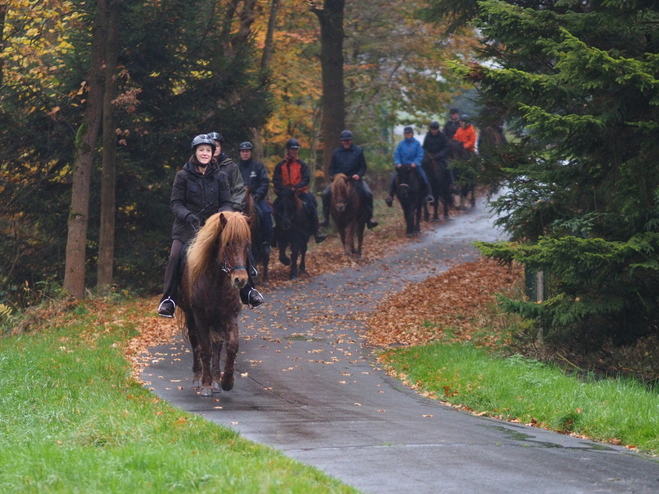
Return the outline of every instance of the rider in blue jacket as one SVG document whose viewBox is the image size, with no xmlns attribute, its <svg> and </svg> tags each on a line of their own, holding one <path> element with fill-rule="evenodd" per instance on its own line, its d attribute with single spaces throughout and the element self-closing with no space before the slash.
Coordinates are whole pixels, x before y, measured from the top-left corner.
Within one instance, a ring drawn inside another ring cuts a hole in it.
<svg viewBox="0 0 659 494">
<path fill-rule="evenodd" d="M 396 186 L 395 181 L 398 169 L 404 165 L 408 165 L 417 170 L 426 185 L 426 193 L 428 203 L 432 204 L 434 200 L 432 193 L 430 184 L 426 174 L 421 165 L 422 163 L 424 152 L 422 147 L 418 140 L 413 137 L 413 130 L 411 126 L 404 127 L 404 139 L 398 144 L 394 153 L 394 160 L 396 168 L 391 180 L 389 196 L 386 200 L 387 205 L 391 207 Z"/>
</svg>

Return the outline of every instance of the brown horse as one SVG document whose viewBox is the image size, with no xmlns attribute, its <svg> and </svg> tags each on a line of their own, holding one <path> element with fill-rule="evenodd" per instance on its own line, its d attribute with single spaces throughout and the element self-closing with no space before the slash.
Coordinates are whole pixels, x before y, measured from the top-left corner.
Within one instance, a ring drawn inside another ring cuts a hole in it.
<svg viewBox="0 0 659 494">
<path fill-rule="evenodd" d="M 180 305 L 184 316 L 187 333 L 193 352 L 193 387 L 201 387 L 201 396 L 211 396 L 214 389 L 232 390 L 234 381 L 234 365 L 239 346 L 238 316 L 242 307 L 238 291 L 248 282 L 247 257 L 250 244 L 250 229 L 248 221 L 241 213 L 221 212 L 210 217 L 192 242 L 187 252 L 179 295 Z M 226 357 L 224 372 L 220 375 L 219 364 L 222 344 L 226 342 Z"/>
<path fill-rule="evenodd" d="M 265 237 L 261 223 L 256 212 L 254 200 L 252 195 L 247 187 L 246 192 L 245 207 L 243 213 L 250 219 L 252 244 L 251 249 L 253 258 L 256 265 L 261 265 L 261 269 L 260 284 L 267 287 L 269 283 L 269 270 L 270 248 L 265 249 L 263 245 L 267 241 L 271 240 Z"/>
<path fill-rule="evenodd" d="M 366 220 L 366 210 L 362 208 L 361 199 L 353 179 L 343 174 L 339 173 L 334 176 L 331 186 L 331 194 L 330 213 L 338 229 L 346 256 L 354 255 L 359 259 L 361 256 L 364 231 Z M 355 237 L 357 245 L 355 248 Z"/>
</svg>

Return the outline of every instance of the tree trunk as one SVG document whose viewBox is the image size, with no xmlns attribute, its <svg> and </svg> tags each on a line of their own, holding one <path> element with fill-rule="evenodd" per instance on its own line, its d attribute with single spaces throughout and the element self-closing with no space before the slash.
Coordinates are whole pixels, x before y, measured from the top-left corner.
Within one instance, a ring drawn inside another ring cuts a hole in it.
<svg viewBox="0 0 659 494">
<path fill-rule="evenodd" d="M 323 145 L 323 170 L 326 176 L 333 149 L 338 141 L 340 132 L 345 129 L 345 95 L 343 81 L 343 42 L 344 36 L 343 21 L 345 0 L 324 0 L 323 8 L 312 7 L 312 11 L 316 14 L 319 20 L 321 29 L 321 51 L 322 95 L 321 108 L 322 114 L 321 129 Z"/>
<path fill-rule="evenodd" d="M 116 201 L 115 197 L 116 177 L 117 137 L 115 131 L 116 119 L 113 101 L 116 97 L 117 89 L 117 77 L 116 70 L 119 47 L 119 22 L 120 12 L 123 0 L 111 0 L 106 56 L 105 79 L 105 92 L 103 101 L 102 160 L 100 233 L 97 272 L 97 286 L 101 291 L 106 290 L 112 285 L 113 279 L 115 232 Z"/>
<path fill-rule="evenodd" d="M 271 0 L 271 7 L 268 24 L 264 43 L 264 47 L 260 64 L 260 83 L 265 84 L 268 76 L 270 63 L 274 52 L 274 32 L 275 32 L 277 16 L 280 5 L 280 0 Z"/>
<path fill-rule="evenodd" d="M 8 5 L 8 1 L 3 1 L 0 5 L 0 87 L 2 87 L 4 80 L 4 59 L 1 55 L 3 54 L 5 46 L 4 32 L 4 28 Z"/>
<path fill-rule="evenodd" d="M 83 298 L 85 285 L 86 242 L 87 237 L 92 161 L 102 115 L 104 84 L 104 63 L 107 35 L 107 22 L 108 16 L 106 0 L 98 0 L 92 40 L 92 57 L 88 85 L 89 89 L 84 119 L 76 137 L 76 152 L 73 165 L 71 206 L 68 221 L 68 231 L 65 263 L 64 288 L 73 296 L 79 299 Z"/>
</svg>

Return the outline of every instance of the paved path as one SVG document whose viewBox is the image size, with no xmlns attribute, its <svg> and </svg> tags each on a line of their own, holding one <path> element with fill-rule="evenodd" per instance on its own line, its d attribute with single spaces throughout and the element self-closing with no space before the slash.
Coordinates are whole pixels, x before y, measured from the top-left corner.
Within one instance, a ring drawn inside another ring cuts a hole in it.
<svg viewBox="0 0 659 494">
<path fill-rule="evenodd" d="M 659 463 L 621 449 L 537 429 L 470 415 L 421 397 L 392 379 L 374 365 L 371 351 L 363 346 L 364 316 L 384 295 L 447 269 L 449 263 L 472 261 L 478 254 L 470 243 L 475 240 L 494 240 L 503 236 L 492 228 L 488 214 L 481 204 L 473 212 L 453 220 L 389 258 L 354 270 L 347 270 L 288 285 L 269 292 L 262 310 L 244 311 L 240 357 L 237 363 L 238 376 L 233 391 L 202 399 L 190 387 L 191 355 L 182 341 L 151 349 L 156 359 L 141 375 L 154 392 L 174 405 L 240 431 L 245 438 L 277 448 L 289 456 L 316 467 L 369 494 L 397 493 L 659 493 Z"/>
</svg>

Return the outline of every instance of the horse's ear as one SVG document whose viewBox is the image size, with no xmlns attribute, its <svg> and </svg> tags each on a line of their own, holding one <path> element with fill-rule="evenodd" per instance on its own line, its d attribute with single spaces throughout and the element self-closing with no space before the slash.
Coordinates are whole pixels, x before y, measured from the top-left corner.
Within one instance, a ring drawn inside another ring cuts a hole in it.
<svg viewBox="0 0 659 494">
<path fill-rule="evenodd" d="M 220 216 L 220 223 L 222 228 L 224 228 L 228 222 L 226 217 L 224 213 L 221 213 Z"/>
<path fill-rule="evenodd" d="M 245 215 L 247 214 L 242 213 L 243 217 L 245 217 L 246 220 L 248 225 L 251 226 L 253 221 L 254 216 L 255 216 L 254 214 L 250 215 Z"/>
</svg>

